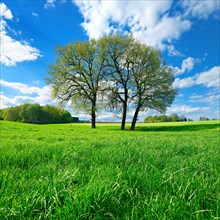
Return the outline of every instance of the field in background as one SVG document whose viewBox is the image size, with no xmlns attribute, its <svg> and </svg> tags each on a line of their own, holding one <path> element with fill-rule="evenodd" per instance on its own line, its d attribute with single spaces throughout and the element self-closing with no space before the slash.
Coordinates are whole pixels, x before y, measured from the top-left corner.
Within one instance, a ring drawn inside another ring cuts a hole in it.
<svg viewBox="0 0 220 220">
<path fill-rule="evenodd" d="M 0 219 L 119 219 L 211 219 L 220 219 L 220 128 L 219 121 L 207 122 L 199 122 L 144 124 L 137 124 L 137 131 L 120 131 L 120 124 L 97 124 L 97 129 L 90 129 L 90 124 L 73 124 L 39 125 L 17 123 L 2 121 L 0 127 Z"/>
</svg>

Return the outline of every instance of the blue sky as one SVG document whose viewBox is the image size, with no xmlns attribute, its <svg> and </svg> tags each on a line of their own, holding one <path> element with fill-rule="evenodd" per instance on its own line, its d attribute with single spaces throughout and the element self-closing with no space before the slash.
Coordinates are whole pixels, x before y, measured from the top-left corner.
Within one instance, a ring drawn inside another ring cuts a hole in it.
<svg viewBox="0 0 220 220">
<path fill-rule="evenodd" d="M 106 33 L 119 32 L 123 34 L 132 33 L 134 37 L 143 42 L 161 50 L 165 63 L 173 68 L 175 75 L 174 86 L 180 90 L 172 106 L 167 109 L 167 114 L 177 113 L 196 120 L 201 116 L 212 118 L 220 118 L 220 112 L 220 39 L 220 0 L 205 0 L 201 1 L 191 0 L 178 1 L 174 0 L 140 1 L 97 1 L 53 0 L 41 1 L 6 1 L 0 1 L 1 17 L 1 46 L 0 51 L 1 73 L 0 77 L 1 87 L 1 108 L 18 105 L 25 103 L 55 104 L 50 97 L 50 85 L 46 85 L 44 80 L 50 65 L 54 63 L 56 45 L 64 45 L 70 42 L 81 41 L 93 38 L 98 38 Z M 98 120 L 115 120 L 110 112 L 99 112 Z M 140 114 L 140 120 L 150 114 L 159 114 L 150 111 Z M 90 117 L 81 113 L 76 114 L 81 118 Z M 128 115 L 128 121 L 132 118 L 132 108 Z M 75 114 L 73 109 L 71 114 Z"/>
</svg>

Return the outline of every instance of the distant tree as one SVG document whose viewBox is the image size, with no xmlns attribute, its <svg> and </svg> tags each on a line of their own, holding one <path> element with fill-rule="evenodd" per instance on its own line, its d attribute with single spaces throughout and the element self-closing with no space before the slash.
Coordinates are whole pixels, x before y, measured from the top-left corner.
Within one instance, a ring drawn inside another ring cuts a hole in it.
<svg viewBox="0 0 220 220">
<path fill-rule="evenodd" d="M 45 106 L 41 106 L 38 104 L 25 104 L 18 106 L 14 107 L 10 107 L 2 110 L 3 112 L 2 118 L 5 120 L 12 121 L 19 121 L 27 123 L 41 124 L 50 123 L 70 123 L 72 122 L 72 118 L 71 114 L 67 111 L 54 106 L 47 105 Z"/>
<path fill-rule="evenodd" d="M 178 119 L 178 115 L 174 113 L 174 114 L 171 115 L 171 118 L 172 122 L 177 122 L 179 118 Z"/>
<path fill-rule="evenodd" d="M 47 106 L 43 106 L 44 123 L 68 123 L 72 122 L 72 118 L 71 114 L 67 111 L 54 106 L 46 105 Z"/>
<path fill-rule="evenodd" d="M 169 116 L 168 115 L 152 116 L 150 116 L 146 117 L 144 121 L 145 123 L 154 122 L 172 122 L 183 121 L 187 121 L 186 117 L 182 115 L 183 116 L 178 116 L 177 114 L 173 114 Z M 189 121 L 191 120 L 192 122 L 192 119 L 188 119 Z"/>
<path fill-rule="evenodd" d="M 179 116 L 178 122 L 179 121 L 183 122 L 188 120 L 187 119 L 184 115 L 183 115 Z"/>
<path fill-rule="evenodd" d="M 31 106 L 33 104 L 24 104 L 20 106 L 19 116 L 21 121 L 22 122 L 26 122 L 26 121 L 28 117 L 28 115 L 27 108 Z"/>
<path fill-rule="evenodd" d="M 23 121 L 27 123 L 41 123 L 42 110 L 40 105 L 38 104 L 30 104 L 28 105 L 23 105 L 22 108 L 23 106 L 22 110 L 23 110 L 20 114 L 20 116 L 22 116 Z"/>
<path fill-rule="evenodd" d="M 0 109 L 0 120 L 4 120 L 3 115 L 4 113 L 4 109 Z"/>
<path fill-rule="evenodd" d="M 188 121 L 193 121 L 193 119 L 188 118 Z"/>
<path fill-rule="evenodd" d="M 154 121 L 154 116 L 149 116 L 145 118 L 144 122 L 147 123 L 153 123 Z"/>
<path fill-rule="evenodd" d="M 199 120 L 202 121 L 208 121 L 210 119 L 206 117 L 200 117 Z"/>
<path fill-rule="evenodd" d="M 4 109 L 4 111 L 3 116 L 4 120 L 9 121 L 19 121 L 21 120 L 20 116 L 19 112 L 20 114 L 21 107 L 19 106 L 14 106 L 16 107 L 11 107 Z"/>
<path fill-rule="evenodd" d="M 106 73 L 105 70 L 105 61 L 103 45 L 101 41 L 95 40 L 91 40 L 89 41 L 81 42 L 77 42 L 73 44 L 69 44 L 63 47 L 57 47 L 56 52 L 57 52 L 56 59 L 54 64 L 50 66 L 49 75 L 47 82 L 51 85 L 52 89 L 53 97 L 57 99 L 60 103 L 64 104 L 70 101 L 72 106 L 74 106 L 75 110 L 82 110 L 87 113 L 90 112 L 91 116 L 91 124 L 92 128 L 96 128 L 96 118 L 97 106 L 98 98 L 102 96 L 101 84 L 104 79 Z"/>
</svg>

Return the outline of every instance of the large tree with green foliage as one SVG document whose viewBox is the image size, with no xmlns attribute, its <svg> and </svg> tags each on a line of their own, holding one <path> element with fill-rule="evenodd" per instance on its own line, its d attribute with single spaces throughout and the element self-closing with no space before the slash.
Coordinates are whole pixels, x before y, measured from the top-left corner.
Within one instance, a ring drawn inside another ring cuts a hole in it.
<svg viewBox="0 0 220 220">
<path fill-rule="evenodd" d="M 52 86 L 53 97 L 63 104 L 65 104 L 70 101 L 75 110 L 82 110 L 87 113 L 90 112 L 91 116 L 91 122 L 92 128 L 96 128 L 96 118 L 97 106 L 98 98 L 101 97 L 102 92 L 101 89 L 101 84 L 104 79 L 105 75 L 105 59 L 103 55 L 103 46 L 99 40 L 92 40 L 88 41 L 82 42 L 77 42 L 73 44 L 69 44 L 63 47 L 57 47 L 56 51 L 57 53 L 56 59 L 54 64 L 50 66 L 49 75 L 46 81 Z"/>
<path fill-rule="evenodd" d="M 116 110 L 117 114 L 119 111 L 122 115 L 121 130 L 125 129 L 126 118 L 128 109 L 128 105 L 131 97 L 129 96 L 131 81 L 130 64 L 131 60 L 130 57 L 131 53 L 129 52 L 133 46 L 134 42 L 134 38 L 130 36 L 121 36 L 116 34 L 112 36 L 104 36 L 101 40 L 104 42 L 106 50 L 105 56 L 107 63 L 108 79 L 110 83 L 108 97 L 109 102 L 111 109 Z"/>
<path fill-rule="evenodd" d="M 48 81 L 52 87 L 53 97 L 64 104 L 70 101 L 72 105 L 76 109 L 91 113 L 91 118 L 92 128 L 96 128 L 96 120 L 97 104 L 101 96 L 107 97 L 107 102 L 113 109 L 122 114 L 121 129 L 125 129 L 126 118 L 129 106 L 135 110 L 130 130 L 134 130 L 139 112 L 148 109 L 153 109 L 162 112 L 164 112 L 168 106 L 172 104 L 176 94 L 176 90 L 172 86 L 174 78 L 172 69 L 163 64 L 159 51 L 140 42 L 135 40 L 132 36 L 121 36 L 117 34 L 110 36 L 106 35 L 98 40 L 92 40 L 83 42 L 79 42 L 62 47 L 57 47 L 57 55 L 55 64 L 50 66 Z"/>
<path fill-rule="evenodd" d="M 129 108 L 135 110 L 130 130 L 134 130 L 136 122 L 137 121 L 139 112 L 149 109 L 153 109 L 163 113 L 168 106 L 172 104 L 176 94 L 176 90 L 172 86 L 174 79 L 174 77 L 172 69 L 163 64 L 161 56 L 159 51 L 136 40 L 131 36 L 126 36 L 114 35 L 112 36 L 105 36 L 102 40 L 106 42 L 107 48 L 106 52 L 107 68 L 109 74 L 108 78 L 111 83 L 109 97 L 109 101 L 113 106 L 115 108 L 121 110 L 122 116 L 121 129 L 124 130 L 125 126 L 127 112 Z"/>
<path fill-rule="evenodd" d="M 159 112 L 165 112 L 167 107 L 171 105 L 176 95 L 177 91 L 172 85 L 174 81 L 174 74 L 171 68 L 163 64 L 161 56 L 159 51 L 145 44 L 139 42 L 135 42 L 128 52 L 130 60 L 129 64 L 130 72 L 130 81 L 132 94 L 133 106 L 135 107 L 135 111 L 133 117 L 131 126 L 130 130 L 134 130 L 136 122 L 137 121 L 139 112 L 144 110 L 151 109 L 155 110 Z"/>
</svg>

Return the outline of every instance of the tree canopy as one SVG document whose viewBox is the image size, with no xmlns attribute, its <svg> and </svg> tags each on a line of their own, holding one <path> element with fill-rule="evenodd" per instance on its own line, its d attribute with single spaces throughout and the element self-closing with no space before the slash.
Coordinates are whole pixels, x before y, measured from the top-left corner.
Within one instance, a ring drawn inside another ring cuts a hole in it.
<svg viewBox="0 0 220 220">
<path fill-rule="evenodd" d="M 63 47 L 57 47 L 56 51 L 57 53 L 55 63 L 50 66 L 49 74 L 47 81 L 52 87 L 53 97 L 60 103 L 65 104 L 68 102 L 78 111 L 82 110 L 86 113 L 90 112 L 91 118 L 91 127 L 95 129 L 97 111 L 102 108 L 109 109 L 121 114 L 121 130 L 125 129 L 126 116 L 129 109 L 134 109 L 134 114 L 130 130 L 134 129 L 140 111 L 145 111 L 149 109 L 153 109 L 161 112 L 165 112 L 167 107 L 171 105 L 177 92 L 173 87 L 174 75 L 172 69 L 163 64 L 163 60 L 159 51 L 136 40 L 131 36 L 121 36 L 117 34 L 111 36 L 107 35 L 97 40 L 92 39 L 84 42 L 77 42 L 73 44 L 69 44 Z"/>
<path fill-rule="evenodd" d="M 77 42 L 73 44 L 69 44 L 63 47 L 57 47 L 56 51 L 57 55 L 55 62 L 55 64 L 50 66 L 49 75 L 47 81 L 52 87 L 53 93 L 53 97 L 57 99 L 59 103 L 65 104 L 70 101 L 75 110 L 82 110 L 86 113 L 90 112 L 91 118 L 92 128 L 96 128 L 96 116 L 98 96 L 100 97 L 102 94 L 102 90 L 101 83 L 104 79 L 106 73 L 105 68 L 105 59 L 103 55 L 103 47 L 100 41 L 96 40 L 92 40 L 88 41 L 82 42 Z"/>
<path fill-rule="evenodd" d="M 68 123 L 72 122 L 72 118 L 71 114 L 67 111 L 54 106 L 47 105 L 45 106 L 41 106 L 38 104 L 23 104 L 23 105 L 12 107 L 6 108 L 1 110 L 1 117 L 3 120 L 10 121 L 15 121 L 29 123 L 37 124 L 58 123 Z"/>
<path fill-rule="evenodd" d="M 182 115 L 180 116 L 178 116 L 178 115 L 174 113 L 175 114 L 169 115 L 165 115 L 153 116 L 149 116 L 145 118 L 144 122 L 146 123 L 150 123 L 165 122 L 174 122 L 187 121 L 187 119 L 186 117 Z M 192 120 L 193 119 L 188 119 L 188 120 Z"/>
</svg>

